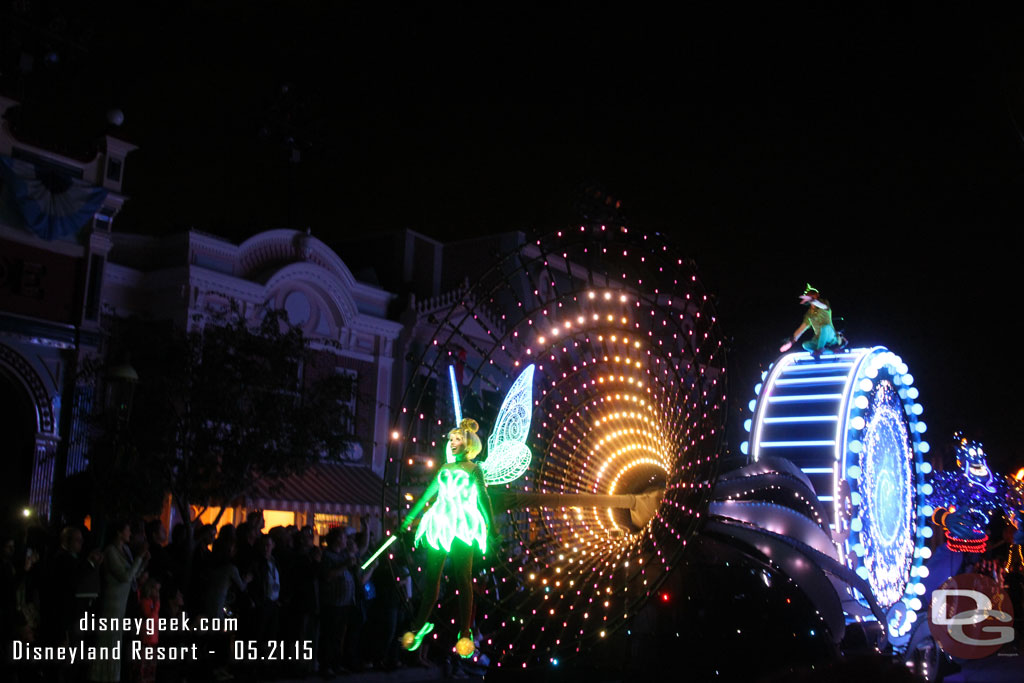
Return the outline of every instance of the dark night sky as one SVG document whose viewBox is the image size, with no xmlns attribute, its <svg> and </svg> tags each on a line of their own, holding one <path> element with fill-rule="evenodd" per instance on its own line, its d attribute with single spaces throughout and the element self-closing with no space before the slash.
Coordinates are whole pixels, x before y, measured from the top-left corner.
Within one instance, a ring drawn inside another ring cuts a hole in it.
<svg viewBox="0 0 1024 683">
<path fill-rule="evenodd" d="M 574 9 L 474 3 L 461 8 L 385 9 L 372 2 L 226 2 L 178 3 L 114 3 L 106 14 L 64 14 L 60 64 L 37 67 L 30 79 L 6 71 L 3 85 L 40 103 L 71 98 L 87 125 L 112 106 L 123 108 L 126 121 L 119 133 L 141 146 L 126 168 L 131 201 L 120 220 L 122 230 L 169 231 L 191 226 L 239 239 L 264 228 L 308 226 L 330 243 L 370 229 L 411 228 L 442 239 L 517 229 L 547 231 L 574 222 L 573 204 L 582 183 L 599 183 L 622 201 L 632 227 L 664 234 L 693 256 L 719 302 L 723 329 L 733 339 L 731 392 L 745 403 L 760 370 L 803 314 L 795 299 L 808 280 L 829 296 L 854 345 L 882 343 L 903 356 L 918 381 L 931 443 L 943 451 L 956 427 L 985 442 L 999 468 L 1024 465 L 1012 431 L 1021 403 L 1012 384 L 1023 376 L 1013 311 L 1024 183 L 1024 147 L 1013 120 L 1024 118 L 1024 66 L 1021 17 L 952 2 L 878 3 L 689 3 L 666 14 L 621 3 L 593 3 Z M 37 3 L 6 39 L 39 48 L 52 3 Z M 302 147 L 300 163 L 292 165 L 282 141 L 290 135 Z"/>
</svg>

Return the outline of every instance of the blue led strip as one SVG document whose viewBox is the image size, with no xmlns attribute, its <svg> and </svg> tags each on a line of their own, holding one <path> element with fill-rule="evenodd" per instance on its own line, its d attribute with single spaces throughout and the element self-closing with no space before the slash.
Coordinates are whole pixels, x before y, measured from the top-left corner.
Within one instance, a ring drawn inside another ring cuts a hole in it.
<svg viewBox="0 0 1024 683">
<path fill-rule="evenodd" d="M 807 395 L 785 396 L 773 396 L 768 399 L 768 403 L 804 403 L 839 400 L 842 399 L 842 394 L 809 394 Z"/>
<path fill-rule="evenodd" d="M 761 400 L 756 401 L 756 408 L 752 407 L 755 413 L 754 420 L 754 430 L 752 434 L 753 447 L 751 451 L 752 460 L 757 461 L 759 457 L 759 448 L 761 433 L 769 404 L 767 399 L 770 395 L 775 382 L 785 370 L 795 363 L 801 354 L 795 353 L 786 355 L 773 365 L 768 374 L 765 384 L 765 388 L 761 393 Z"/>
<path fill-rule="evenodd" d="M 831 384 L 844 383 L 847 378 L 844 374 L 839 376 L 814 377 L 796 378 L 786 378 L 777 380 L 774 386 L 784 386 L 791 385 L 798 386 L 816 384 Z"/>
<path fill-rule="evenodd" d="M 805 423 L 826 422 L 837 422 L 839 417 L 832 415 L 826 416 L 806 416 L 784 417 L 766 417 L 763 421 L 764 424 Z"/>
</svg>

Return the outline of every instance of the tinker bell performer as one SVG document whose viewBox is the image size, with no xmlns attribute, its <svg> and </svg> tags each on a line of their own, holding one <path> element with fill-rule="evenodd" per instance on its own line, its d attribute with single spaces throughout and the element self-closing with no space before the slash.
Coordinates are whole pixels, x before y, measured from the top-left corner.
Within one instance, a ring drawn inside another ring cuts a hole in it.
<svg viewBox="0 0 1024 683">
<path fill-rule="evenodd" d="M 847 342 L 841 333 L 837 333 L 833 325 L 832 311 L 828 301 L 822 297 L 817 289 L 808 284 L 800 298 L 800 302 L 808 306 L 808 310 L 801 324 L 794 332 L 790 338 L 786 339 L 779 351 L 784 353 L 792 347 L 809 327 L 813 330 L 813 338 L 802 343 L 803 348 L 817 356 L 825 349 L 837 351 L 845 346 Z"/>
<path fill-rule="evenodd" d="M 416 544 L 424 543 L 432 549 L 428 554 L 422 600 L 411 631 L 403 635 L 402 644 L 406 650 L 415 650 L 435 626 L 427 620 L 438 597 L 442 573 L 446 560 L 450 557 L 458 595 L 460 636 L 455 648 L 462 656 L 470 656 L 475 649 L 471 632 L 473 590 L 472 583 L 473 546 L 477 545 L 484 554 L 488 550 L 488 531 L 493 527 L 493 516 L 481 469 L 472 461 L 483 449 L 477 433 L 479 426 L 475 420 L 464 419 L 448 435 L 448 447 L 455 460 L 442 466 L 426 491 L 403 522 L 404 529 L 420 514 L 426 504 L 436 497 L 436 501 L 422 517 L 415 535 Z"/>
<path fill-rule="evenodd" d="M 531 453 L 525 443 L 532 411 L 532 381 L 534 366 L 530 364 L 516 380 L 501 406 L 495 428 L 488 439 L 488 458 L 478 466 L 473 460 L 482 450 L 477 421 L 462 418 L 453 376 L 453 393 L 458 426 L 448 433 L 447 459 L 423 495 L 402 522 L 401 528 L 406 529 L 436 495 L 436 501 L 423 515 L 415 535 L 416 544 L 424 543 L 430 548 L 421 604 L 410 631 L 402 636 L 402 645 L 407 650 L 416 650 L 435 626 L 427 620 L 438 597 L 443 567 L 450 557 L 458 595 L 460 632 L 455 648 L 460 657 L 468 658 L 476 651 L 471 626 L 473 600 L 472 567 L 475 544 L 483 554 L 488 551 L 488 537 L 494 530 L 493 515 L 486 486 L 513 481 L 526 471 L 531 459 Z M 498 550 L 494 541 L 491 549 Z"/>
</svg>

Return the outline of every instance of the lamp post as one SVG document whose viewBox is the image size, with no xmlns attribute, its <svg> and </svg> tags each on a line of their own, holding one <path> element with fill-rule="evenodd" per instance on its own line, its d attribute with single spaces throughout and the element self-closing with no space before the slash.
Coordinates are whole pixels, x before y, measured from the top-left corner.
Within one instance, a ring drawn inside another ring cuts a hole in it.
<svg viewBox="0 0 1024 683">
<path fill-rule="evenodd" d="M 112 432 L 112 465 L 116 469 L 122 466 L 126 448 L 125 433 L 131 414 L 134 392 L 139 379 L 136 371 L 126 359 L 121 363 L 110 367 L 105 375 L 106 383 L 105 401 L 104 405 L 107 418 L 107 428 Z"/>
<path fill-rule="evenodd" d="M 121 363 L 110 367 L 106 374 L 106 385 L 105 406 L 107 413 L 111 416 L 112 426 L 116 431 L 124 426 L 130 416 L 135 388 L 140 378 L 127 359 Z"/>
</svg>

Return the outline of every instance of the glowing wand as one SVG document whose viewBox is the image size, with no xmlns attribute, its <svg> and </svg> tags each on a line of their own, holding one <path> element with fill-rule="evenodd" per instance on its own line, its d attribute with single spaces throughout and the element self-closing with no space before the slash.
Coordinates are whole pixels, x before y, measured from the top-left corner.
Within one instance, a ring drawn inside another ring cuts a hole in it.
<svg viewBox="0 0 1024 683">
<path fill-rule="evenodd" d="M 365 571 L 367 567 L 389 547 L 397 540 L 398 536 L 397 534 L 392 534 L 380 547 L 361 567 L 361 570 Z"/>
<path fill-rule="evenodd" d="M 461 408 L 458 391 L 458 386 L 454 367 L 450 365 L 448 369 L 451 384 L 456 425 L 461 423 L 462 419 Z M 398 535 L 393 533 L 378 549 L 361 567 L 363 571 L 389 547 L 397 540 Z"/>
<path fill-rule="evenodd" d="M 452 390 L 455 419 L 455 423 L 458 427 L 462 420 L 461 408 L 455 371 L 453 366 L 449 365 L 449 374 Z"/>
</svg>

